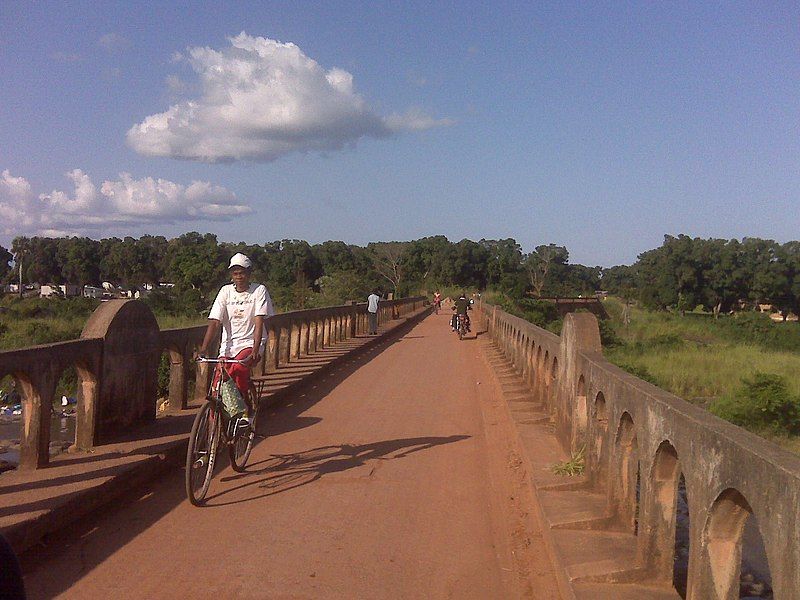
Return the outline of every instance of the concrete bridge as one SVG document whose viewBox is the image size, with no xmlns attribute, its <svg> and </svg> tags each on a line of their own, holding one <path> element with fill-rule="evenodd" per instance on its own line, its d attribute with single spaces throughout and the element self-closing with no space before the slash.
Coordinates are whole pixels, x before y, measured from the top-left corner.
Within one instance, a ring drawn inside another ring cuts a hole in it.
<svg viewBox="0 0 800 600">
<path fill-rule="evenodd" d="M 193 414 L 208 388 L 209 372 L 193 368 L 190 358 L 205 328 L 160 330 L 146 306 L 136 301 L 105 302 L 90 318 L 80 340 L 0 353 L 0 376 L 13 375 L 23 393 L 24 417 L 19 469 L 0 475 L 0 527 L 21 555 L 30 597 L 123 598 L 183 597 L 302 598 L 652 598 L 733 599 L 745 595 L 770 597 L 760 580 L 767 579 L 776 599 L 800 599 L 800 459 L 604 361 L 596 319 L 589 313 L 568 314 L 560 338 L 490 305 L 477 304 L 472 338 L 461 342 L 448 331 L 448 314 L 432 315 L 420 297 L 382 303 L 380 336 L 367 337 L 363 305 L 286 313 L 269 320 L 268 351 L 256 374 L 266 419 L 246 473 L 221 468 L 214 478 L 207 507 L 194 508 L 185 501 L 181 460 Z M 50 410 L 59 376 L 73 366 L 80 379 L 75 444 L 67 453 L 50 457 Z M 163 352 L 170 356 L 169 410 L 157 417 L 157 370 Z M 579 453 L 585 457 L 585 473 L 572 478 L 555 474 L 551 466 Z M 742 554 L 761 544 L 765 560 L 742 571 Z"/>
</svg>

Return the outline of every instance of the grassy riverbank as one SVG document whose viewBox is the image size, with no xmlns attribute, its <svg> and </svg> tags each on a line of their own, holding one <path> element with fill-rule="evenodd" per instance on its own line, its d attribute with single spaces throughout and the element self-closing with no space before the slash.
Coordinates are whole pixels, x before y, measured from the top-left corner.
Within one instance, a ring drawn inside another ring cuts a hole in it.
<svg viewBox="0 0 800 600">
<path fill-rule="evenodd" d="M 628 324 L 623 319 L 624 305 L 613 297 L 604 303 L 611 317 L 605 331 L 604 353 L 609 361 L 693 403 L 796 451 L 800 451 L 800 439 L 797 435 L 800 423 L 800 379 L 796 375 L 800 370 L 800 326 L 796 323 L 774 323 L 761 314 L 741 313 L 735 316 L 724 316 L 717 320 L 706 314 L 655 312 L 628 307 Z"/>
</svg>

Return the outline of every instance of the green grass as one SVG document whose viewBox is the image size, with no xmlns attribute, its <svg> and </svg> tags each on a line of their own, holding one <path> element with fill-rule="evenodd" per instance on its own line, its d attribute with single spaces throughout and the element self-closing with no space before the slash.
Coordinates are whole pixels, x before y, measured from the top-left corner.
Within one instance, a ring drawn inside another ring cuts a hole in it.
<svg viewBox="0 0 800 600">
<path fill-rule="evenodd" d="M 585 451 L 585 447 L 583 447 L 571 456 L 569 460 L 553 464 L 550 468 L 553 473 L 560 476 L 573 476 L 582 474 L 584 472 L 585 464 L 584 455 Z"/>
<path fill-rule="evenodd" d="M 642 310 L 635 307 L 630 308 L 630 323 L 626 325 L 622 322 L 623 305 L 619 300 L 611 298 L 604 303 L 611 317 L 610 326 L 617 338 L 617 344 L 604 347 L 604 354 L 609 361 L 692 403 L 708 408 L 720 403 L 743 400 L 745 381 L 760 373 L 784 377 L 788 394 L 800 398 L 800 379 L 796 375 L 800 370 L 800 326 L 796 323 L 773 323 L 753 313 L 733 317 L 725 316 L 717 320 L 704 315 L 690 314 L 684 315 Z M 767 430 L 758 423 L 743 423 L 749 429 L 795 451 L 800 450 L 800 440 L 774 428 Z"/>
</svg>

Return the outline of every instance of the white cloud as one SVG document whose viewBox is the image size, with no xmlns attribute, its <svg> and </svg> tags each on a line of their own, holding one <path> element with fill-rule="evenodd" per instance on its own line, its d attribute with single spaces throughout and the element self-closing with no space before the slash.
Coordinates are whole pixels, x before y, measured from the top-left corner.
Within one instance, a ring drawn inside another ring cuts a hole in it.
<svg viewBox="0 0 800 600">
<path fill-rule="evenodd" d="M 393 131 L 397 131 L 408 130 L 417 131 L 429 129 L 433 127 L 454 125 L 454 121 L 448 118 L 440 119 L 434 119 L 417 108 L 409 110 L 405 115 L 400 115 L 394 114 L 386 117 L 385 121 L 388 128 Z"/>
<path fill-rule="evenodd" d="M 42 235 L 67 235 L 101 231 L 110 226 L 126 227 L 149 224 L 162 224 L 193 220 L 227 220 L 253 212 L 249 206 L 237 203 L 235 194 L 223 187 L 197 180 L 187 186 L 166 180 L 149 177 L 136 179 L 127 173 L 121 173 L 118 180 L 103 182 L 98 190 L 91 178 L 78 168 L 65 175 L 71 180 L 73 189 L 68 192 L 58 190 L 36 195 L 28 181 L 22 177 L 14 177 L 8 169 L 3 171 L 0 178 L 0 230 L 7 235 L 33 234 Z"/>
<path fill-rule="evenodd" d="M 402 130 L 417 130 L 450 124 L 450 120 L 436 120 L 417 111 L 410 117 L 395 115 L 385 118 L 374 112 L 354 89 L 352 74 L 339 68 L 326 70 L 294 44 L 243 34 L 229 39 L 231 46 L 218 50 L 206 47 L 188 48 L 185 55 L 177 53 L 172 60 L 187 62 L 199 77 L 200 96 L 173 104 L 164 112 L 150 115 L 127 132 L 127 143 L 140 154 L 210 162 L 229 162 L 238 160 L 271 161 L 292 152 L 337 150 L 365 136 L 381 138 Z"/>
<path fill-rule="evenodd" d="M 127 48 L 130 44 L 129 40 L 123 36 L 113 32 L 102 35 L 98 40 L 98 45 L 106 51 L 111 52 Z"/>
</svg>

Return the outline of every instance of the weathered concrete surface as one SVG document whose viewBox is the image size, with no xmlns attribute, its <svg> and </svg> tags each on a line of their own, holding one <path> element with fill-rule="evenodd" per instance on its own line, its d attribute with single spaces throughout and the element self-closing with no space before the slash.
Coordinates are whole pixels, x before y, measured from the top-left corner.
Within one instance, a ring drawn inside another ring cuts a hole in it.
<svg viewBox="0 0 800 600">
<path fill-rule="evenodd" d="M 688 599 L 738 599 L 742 572 L 742 549 L 747 529 L 761 534 L 775 599 L 800 599 L 800 511 L 800 458 L 669 393 L 628 374 L 602 358 L 596 321 L 590 314 L 568 314 L 560 338 L 495 307 L 484 305 L 479 318 L 517 376 L 533 386 L 527 422 L 552 420 L 559 445 L 566 451 L 584 449 L 588 484 L 597 494 L 594 500 L 597 515 L 587 514 L 580 527 L 632 534 L 635 553 L 624 571 L 599 561 L 592 573 L 584 572 L 583 579 L 614 581 L 637 581 L 645 585 L 668 586 L 680 574 L 673 560 L 678 520 L 678 492 L 682 475 L 688 500 Z"/>
<path fill-rule="evenodd" d="M 606 495 L 591 488 L 588 478 L 584 476 L 567 477 L 556 475 L 550 470 L 554 464 L 568 460 L 569 456 L 557 440 L 555 423 L 551 422 L 546 405 L 534 401 L 534 392 L 497 348 L 491 347 L 486 349 L 488 360 L 499 380 L 515 429 L 514 434 L 523 449 L 520 458 L 534 493 L 530 507 L 538 514 L 543 526 L 543 542 L 553 558 L 563 597 L 581 600 L 610 599 L 635 599 L 672 600 L 680 598 L 672 587 L 625 583 L 636 560 L 636 538 L 632 533 L 609 528 Z M 620 574 L 624 581 L 612 583 L 616 574 Z"/>
<path fill-rule="evenodd" d="M 103 338 L 103 356 L 99 386 L 99 404 L 96 417 L 97 425 L 97 441 L 101 443 L 130 428 L 154 420 L 156 416 L 157 384 L 157 373 L 161 349 L 158 323 L 146 303 L 136 300 L 108 300 L 94 311 L 83 329 L 82 338 Z"/>
<path fill-rule="evenodd" d="M 18 552 L 29 548 L 46 535 L 112 501 L 123 492 L 162 472 L 169 461 L 182 465 L 186 450 L 186 440 L 195 412 L 195 408 L 176 414 L 166 415 L 147 426 L 136 428 L 117 442 L 96 447 L 92 451 L 58 455 L 48 469 L 7 472 L 0 476 L 0 529 Z M 383 323 L 378 338 L 358 337 L 320 350 L 299 362 L 284 365 L 258 382 L 259 393 L 265 403 L 280 399 L 280 395 L 288 393 L 305 381 L 323 376 L 338 364 L 378 343 L 380 337 L 407 326 L 425 314 L 427 310 L 423 309 L 402 319 Z"/>
<path fill-rule="evenodd" d="M 255 447 L 248 472 L 239 475 L 226 468 L 213 480 L 207 507 L 194 508 L 185 501 L 181 469 L 151 487 L 132 504 L 93 520 L 23 557 L 30 597 L 131 598 L 176 597 L 209 598 L 558 598 L 555 580 L 520 479 L 517 449 L 509 445 L 509 421 L 494 392 L 491 373 L 481 358 L 480 340 L 458 341 L 447 326 L 448 315 L 431 316 L 398 339 L 382 343 L 352 363 L 342 365 L 286 405 L 271 412 L 267 421 L 268 437 Z"/>
</svg>

